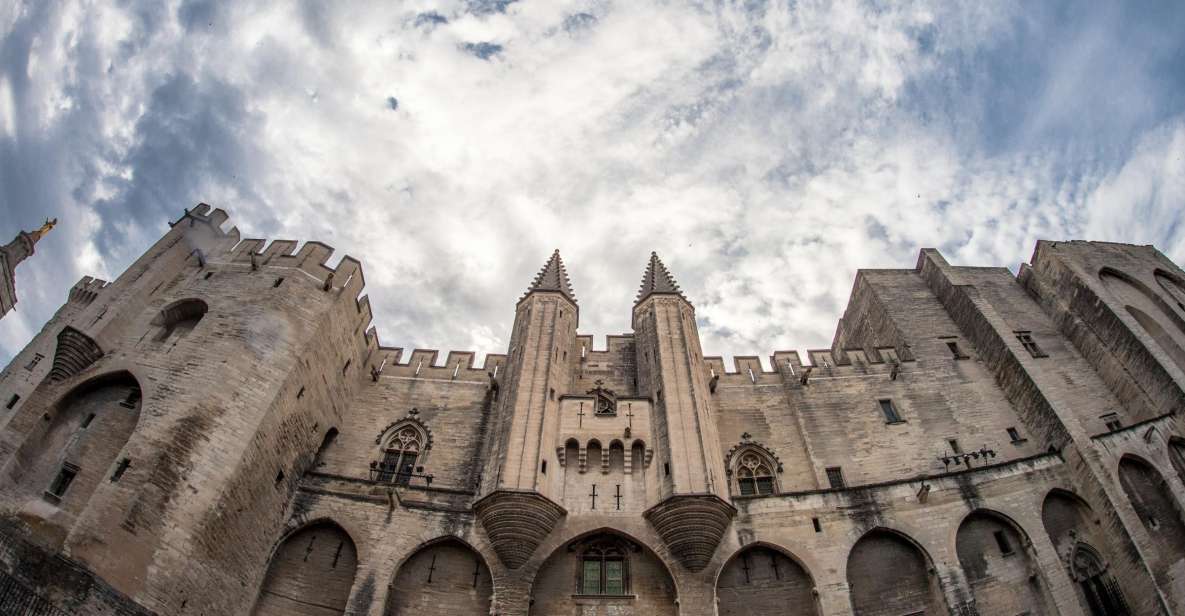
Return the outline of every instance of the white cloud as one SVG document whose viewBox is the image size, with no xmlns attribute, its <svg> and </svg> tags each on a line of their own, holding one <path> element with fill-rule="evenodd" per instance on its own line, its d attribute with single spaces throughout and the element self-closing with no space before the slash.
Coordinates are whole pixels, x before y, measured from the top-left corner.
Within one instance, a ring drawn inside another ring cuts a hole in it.
<svg viewBox="0 0 1185 616">
<path fill-rule="evenodd" d="M 362 260 L 383 343 L 503 353 L 514 303 L 553 248 L 560 247 L 581 301 L 581 331 L 603 335 L 628 330 L 633 297 L 649 251 L 657 249 L 698 308 L 706 353 L 749 354 L 828 345 L 858 267 L 913 267 L 919 247 L 936 245 L 957 263 L 1016 266 L 1038 237 L 1172 238 L 1179 259 L 1184 240 L 1149 227 L 1120 226 L 1116 209 L 1139 202 L 1156 220 L 1181 220 L 1181 120 L 1164 118 L 1165 95 L 1133 107 L 1116 130 L 1146 134 L 1135 148 L 1070 130 L 1057 111 L 1068 99 L 1091 131 L 1107 123 L 1113 100 L 1094 111 L 1082 94 L 1095 78 L 1089 59 L 1121 56 L 1139 64 L 1164 50 L 1132 49 L 1131 36 L 1108 30 L 1104 19 L 1087 21 L 1074 33 L 1089 46 L 1058 48 L 1045 67 L 1010 67 L 1045 87 L 1029 112 L 1007 88 L 1016 75 L 1000 69 L 1024 33 L 1063 26 L 1019 3 L 865 3 L 856 1 L 724 4 L 526 0 L 491 14 L 473 15 L 462 2 L 358 3 L 318 9 L 254 4 L 108 7 L 70 1 L 31 17 L 0 20 L 35 49 L 37 68 L 14 94 L 17 123 L 43 127 L 43 147 L 59 158 L 52 169 L 62 208 L 94 212 L 67 234 L 87 250 L 72 256 L 73 275 L 123 268 L 163 230 L 163 216 L 202 200 L 226 208 L 246 235 L 322 240 Z M 0 323 L 0 348 L 11 354 L 31 332 L 9 318 Z M 1149 67 L 1124 76 L 1123 87 L 1137 90 L 1157 80 Z M 500 52 L 482 60 L 463 47 L 482 42 L 503 46 Z M 44 319 L 59 300 L 52 295 L 33 309 Z M 416 19 L 430 10 L 448 21 Z M 40 265 L 21 276 L 49 275 Z"/>
</svg>

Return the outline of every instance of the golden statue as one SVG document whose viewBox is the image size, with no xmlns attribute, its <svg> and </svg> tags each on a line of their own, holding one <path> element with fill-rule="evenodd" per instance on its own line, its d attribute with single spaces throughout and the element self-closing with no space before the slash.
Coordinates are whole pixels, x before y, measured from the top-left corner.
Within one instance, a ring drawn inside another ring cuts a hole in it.
<svg viewBox="0 0 1185 616">
<path fill-rule="evenodd" d="M 51 219 L 47 218 L 44 224 L 37 230 L 31 233 L 35 242 L 45 236 L 57 223 L 57 219 L 55 218 Z"/>
</svg>

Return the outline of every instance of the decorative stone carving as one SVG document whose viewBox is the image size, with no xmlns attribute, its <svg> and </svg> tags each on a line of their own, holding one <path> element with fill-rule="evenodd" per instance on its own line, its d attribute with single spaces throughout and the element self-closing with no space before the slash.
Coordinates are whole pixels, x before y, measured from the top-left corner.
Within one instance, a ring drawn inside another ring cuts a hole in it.
<svg viewBox="0 0 1185 616">
<path fill-rule="evenodd" d="M 701 571 L 707 566 L 736 512 L 733 506 L 713 494 L 675 495 L 646 511 L 643 516 L 649 520 L 673 555 L 691 572 Z"/>
<path fill-rule="evenodd" d="M 518 569 L 527 561 L 538 546 L 567 512 L 562 507 L 536 492 L 504 490 L 497 490 L 474 503 L 474 510 L 501 561 L 510 569 Z"/>
</svg>

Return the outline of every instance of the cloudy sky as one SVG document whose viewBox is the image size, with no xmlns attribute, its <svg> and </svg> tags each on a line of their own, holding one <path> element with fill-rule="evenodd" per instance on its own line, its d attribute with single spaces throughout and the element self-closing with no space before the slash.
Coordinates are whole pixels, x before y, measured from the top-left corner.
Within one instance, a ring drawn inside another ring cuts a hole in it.
<svg viewBox="0 0 1185 616">
<path fill-rule="evenodd" d="M 603 335 L 628 331 L 632 300 L 650 250 L 657 250 L 696 306 L 706 353 L 730 356 L 826 346 L 859 267 L 913 267 L 919 247 L 939 247 L 954 264 L 1016 266 L 1030 257 L 1035 240 L 1081 238 L 1155 244 L 1180 264 L 1185 258 L 1185 5 L 1179 2 L 794 1 L 691 2 L 636 0 L 410 0 L 405 2 L 95 1 L 0 1 L 0 234 L 5 240 L 53 215 L 62 222 L 18 270 L 19 308 L 0 322 L 0 361 L 6 362 L 42 325 L 82 274 L 112 279 L 164 232 L 185 207 L 204 201 L 226 209 L 246 237 L 318 239 L 362 260 L 384 345 L 504 352 L 514 303 L 553 248 L 561 249 L 581 305 L 581 332 Z"/>
</svg>

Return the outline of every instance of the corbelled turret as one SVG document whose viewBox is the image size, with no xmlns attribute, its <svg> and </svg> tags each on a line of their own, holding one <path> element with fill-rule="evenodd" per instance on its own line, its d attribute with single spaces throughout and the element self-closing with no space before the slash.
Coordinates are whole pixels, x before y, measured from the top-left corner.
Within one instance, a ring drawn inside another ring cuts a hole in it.
<svg viewBox="0 0 1185 616">
<path fill-rule="evenodd" d="M 479 496 L 475 509 L 501 560 L 512 569 L 521 566 L 566 512 L 552 500 L 547 482 L 541 480 L 544 443 L 553 443 L 558 427 L 559 397 L 569 389 L 571 376 L 567 361 L 575 346 L 578 311 L 569 279 L 557 249 L 518 302 L 504 376 L 498 379 L 498 400 L 495 409 L 493 438 L 489 441 Z"/>
<path fill-rule="evenodd" d="M 656 455 L 663 466 L 663 474 L 657 500 L 645 514 L 675 555 L 691 570 L 697 571 L 706 566 L 736 511 L 727 501 L 727 488 L 716 426 L 712 414 L 707 374 L 697 330 L 694 309 L 657 255 L 652 252 L 633 311 L 637 357 L 639 393 L 651 397 L 655 406 L 653 423 L 656 442 Z"/>
</svg>

